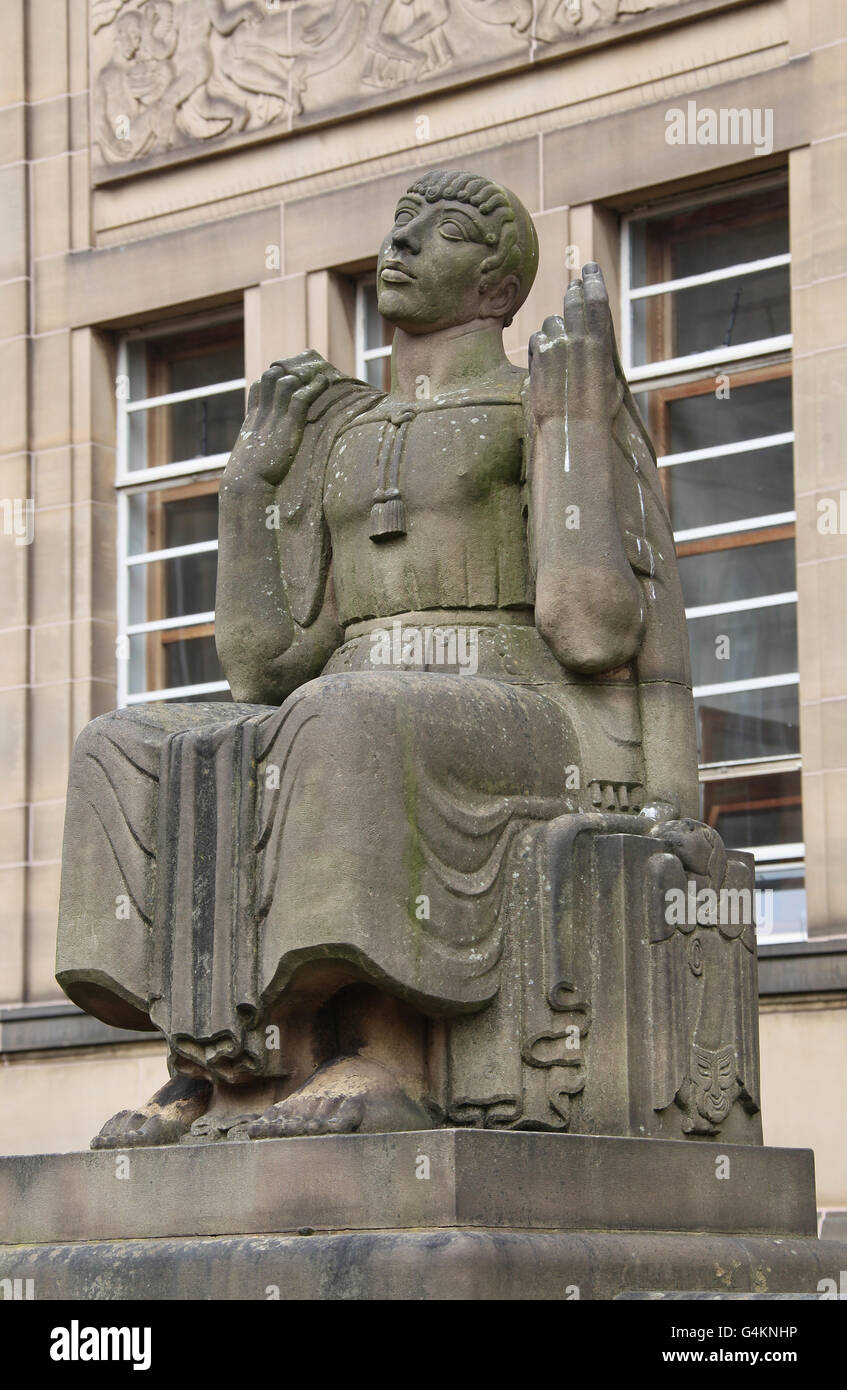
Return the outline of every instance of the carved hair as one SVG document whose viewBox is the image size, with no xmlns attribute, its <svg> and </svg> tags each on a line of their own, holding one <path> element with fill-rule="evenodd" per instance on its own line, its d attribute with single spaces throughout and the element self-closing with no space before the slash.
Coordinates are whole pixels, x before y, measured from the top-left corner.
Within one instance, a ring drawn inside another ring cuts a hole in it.
<svg viewBox="0 0 847 1390">
<path fill-rule="evenodd" d="M 436 170 L 424 174 L 408 187 L 407 192 L 421 197 L 430 203 L 438 201 L 454 201 L 474 206 L 484 217 L 493 219 L 491 229 L 485 233 L 485 241 L 495 249 L 481 266 L 484 287 L 495 284 L 510 274 L 516 275 L 520 287 L 513 313 L 524 303 L 534 280 L 538 263 L 538 240 L 532 219 L 520 200 L 510 190 L 483 177 L 466 172 Z M 510 314 L 504 321 L 506 327 L 513 320 Z"/>
</svg>

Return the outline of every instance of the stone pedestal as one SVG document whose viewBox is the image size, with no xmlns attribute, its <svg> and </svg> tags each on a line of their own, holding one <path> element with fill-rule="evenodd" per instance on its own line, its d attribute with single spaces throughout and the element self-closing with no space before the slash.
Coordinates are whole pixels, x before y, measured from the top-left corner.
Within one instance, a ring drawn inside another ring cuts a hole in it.
<svg viewBox="0 0 847 1390">
<path fill-rule="evenodd" d="M 816 1240 L 813 1155 L 808 1151 L 686 1141 L 455 1129 L 413 1133 L 298 1138 L 0 1159 L 0 1280 L 31 1280 L 34 1298 L 127 1299 L 610 1299 L 625 1293 L 658 1291 L 815 1294 L 821 1279 L 836 1279 L 847 1264 L 847 1243 Z M 7 1298 L 15 1285 L 0 1283 Z"/>
</svg>

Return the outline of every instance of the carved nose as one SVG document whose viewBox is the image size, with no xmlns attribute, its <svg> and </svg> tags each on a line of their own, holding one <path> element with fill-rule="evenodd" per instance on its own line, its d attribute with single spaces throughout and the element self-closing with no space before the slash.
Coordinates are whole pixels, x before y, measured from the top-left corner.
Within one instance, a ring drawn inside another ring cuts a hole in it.
<svg viewBox="0 0 847 1390">
<path fill-rule="evenodd" d="M 420 248 L 420 242 L 418 237 L 410 231 L 410 227 L 407 225 L 394 231 L 392 235 L 392 246 L 399 249 L 407 249 L 413 253 L 417 253 Z"/>
</svg>

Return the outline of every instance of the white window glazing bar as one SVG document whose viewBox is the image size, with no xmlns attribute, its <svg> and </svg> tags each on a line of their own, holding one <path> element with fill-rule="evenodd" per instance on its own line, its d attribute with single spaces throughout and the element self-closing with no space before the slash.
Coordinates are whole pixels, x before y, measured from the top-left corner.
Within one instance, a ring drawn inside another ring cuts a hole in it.
<svg viewBox="0 0 847 1390">
<path fill-rule="evenodd" d="M 118 709 L 126 706 L 128 691 L 129 663 L 128 655 L 122 653 L 122 639 L 126 632 L 129 616 L 129 572 L 124 562 L 129 546 L 129 504 L 126 496 L 118 491 L 116 501 L 117 598 L 117 631 L 119 644 L 116 648 L 116 696 Z M 116 403 L 116 469 L 118 477 L 128 469 L 128 419 L 125 408 L 125 402 L 118 393 Z M 129 358 L 127 341 L 123 338 L 118 344 L 117 363 L 118 380 L 129 381 Z"/>
<path fill-rule="evenodd" d="M 716 782 L 730 777 L 735 778 L 748 772 L 753 777 L 774 771 L 779 772 L 801 770 L 802 760 L 798 754 L 777 755 L 699 764 L 700 782 Z"/>
<path fill-rule="evenodd" d="M 792 333 L 741 344 L 732 347 L 722 347 L 671 359 L 666 359 L 634 367 L 628 361 L 624 371 L 630 383 L 650 380 L 654 377 L 756 357 L 764 356 L 780 351 L 790 350 L 793 343 Z"/>
<path fill-rule="evenodd" d="M 355 321 L 356 376 L 360 379 L 365 378 L 365 327 L 366 323 L 365 304 L 365 284 L 360 280 L 356 286 Z"/>
<path fill-rule="evenodd" d="M 764 863 L 794 860 L 803 860 L 805 853 L 805 842 L 790 842 L 782 844 L 746 847 L 743 852 L 751 853 L 755 858 L 757 863 Z M 786 863 L 785 867 L 799 867 L 796 863 L 792 864 Z"/>
<path fill-rule="evenodd" d="M 633 313 L 631 313 L 629 296 L 631 273 L 630 257 L 631 251 L 630 217 L 624 217 L 620 229 L 620 284 L 623 290 L 623 302 L 620 310 L 620 359 L 629 378 L 630 364 L 633 359 Z"/>
<path fill-rule="evenodd" d="M 687 541 L 731 534 L 739 534 L 790 523 L 796 521 L 796 511 L 789 511 L 730 522 L 717 524 L 674 532 L 675 543 L 682 543 Z"/>
<path fill-rule="evenodd" d="M 793 444 L 795 437 L 793 430 L 768 436 L 746 439 L 723 445 L 718 445 L 661 456 L 657 458 L 658 467 L 668 467 L 680 464 L 718 458 L 777 447 L 788 444 Z"/>
<path fill-rule="evenodd" d="M 195 474 L 223 469 L 228 461 L 230 454 L 217 454 L 150 468 L 141 468 L 117 474 L 116 487 L 121 488 L 133 487 L 137 490 L 146 490 L 147 485 L 170 479 L 184 479 L 189 482 Z"/>
<path fill-rule="evenodd" d="M 242 377 L 237 379 L 169 393 L 153 397 L 147 397 L 122 403 L 127 413 L 150 410 L 156 408 L 209 397 L 244 389 L 246 378 Z"/>
<path fill-rule="evenodd" d="M 116 696 L 118 709 L 126 704 L 128 688 L 129 663 L 128 654 L 121 650 L 124 644 L 120 641 L 127 631 L 129 611 L 129 572 L 123 561 L 128 547 L 128 498 L 119 492 L 117 498 L 116 541 L 118 559 L 117 610 L 117 624 L 118 644 L 116 648 Z"/>
<path fill-rule="evenodd" d="M 692 691 L 694 699 L 710 696 L 718 696 L 799 684 L 799 673 L 793 672 L 769 676 L 716 683 L 694 687 Z"/>
<path fill-rule="evenodd" d="M 128 625 L 125 630 L 127 636 L 192 627 L 212 623 L 215 617 L 214 610 L 208 612 L 188 614 L 164 619 Z"/>
<path fill-rule="evenodd" d="M 774 256 L 745 263 L 741 263 L 719 269 L 657 283 L 641 287 L 628 287 L 626 291 L 630 300 L 633 301 L 667 293 L 672 293 L 702 285 L 714 283 L 724 280 L 758 273 L 791 263 L 791 253 L 787 252 Z"/>
<path fill-rule="evenodd" d="M 689 621 L 707 617 L 784 605 L 796 604 L 798 600 L 798 591 L 787 591 L 781 593 L 714 604 L 686 608 L 685 615 Z"/>
<path fill-rule="evenodd" d="M 136 704 L 158 700 L 166 700 L 180 697 L 215 693 L 229 690 L 229 685 L 225 680 L 205 683 L 167 688 L 130 694 L 126 696 L 125 704 Z"/>
<path fill-rule="evenodd" d="M 387 344 L 377 348 L 363 350 L 362 355 L 363 361 L 369 361 L 384 358 L 391 355 L 392 348 L 392 344 Z"/>
<path fill-rule="evenodd" d="M 209 541 L 198 542 L 170 548 L 125 556 L 125 563 L 129 566 L 145 564 L 218 550 L 218 539 Z"/>
</svg>

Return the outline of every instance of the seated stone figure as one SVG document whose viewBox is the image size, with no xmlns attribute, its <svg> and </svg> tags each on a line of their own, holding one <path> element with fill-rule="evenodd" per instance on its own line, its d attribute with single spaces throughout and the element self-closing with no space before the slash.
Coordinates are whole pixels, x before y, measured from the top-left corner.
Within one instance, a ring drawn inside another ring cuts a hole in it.
<svg viewBox="0 0 847 1390">
<path fill-rule="evenodd" d="M 235 702 L 137 706 L 98 718 L 78 738 L 70 777 L 58 946 L 58 980 L 73 1001 L 112 1025 L 159 1030 L 168 1040 L 171 1081 L 140 1111 L 117 1114 L 93 1141 L 95 1147 L 335 1132 L 418 1129 L 447 1123 L 645 1133 L 715 1133 L 737 1098 L 745 1115 L 755 1115 L 755 1030 L 743 1022 L 753 988 L 751 928 L 714 931 L 695 953 L 688 929 L 647 922 L 657 961 L 642 995 L 660 1060 L 643 1122 L 592 1079 L 583 1055 L 595 1037 L 598 1058 L 614 1033 L 601 960 L 645 915 L 641 885 L 740 883 L 715 833 L 697 825 L 697 767 L 686 629 L 672 536 L 650 445 L 620 370 L 602 272 L 590 263 L 568 289 L 562 317 L 549 317 L 530 343 L 529 373 L 507 361 L 501 335 L 531 289 L 539 253 L 533 221 L 514 194 L 478 175 L 437 171 L 416 179 L 401 198 L 376 268 L 379 312 L 396 327 L 387 394 L 342 374 L 313 351 L 272 365 L 250 391 L 247 415 L 221 484 L 216 643 Z M 627 840 L 638 892 L 620 913 L 602 894 L 616 873 L 579 846 Z M 714 976 L 703 994 L 703 958 Z"/>
</svg>

